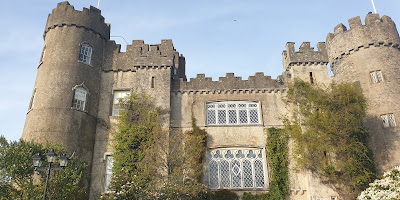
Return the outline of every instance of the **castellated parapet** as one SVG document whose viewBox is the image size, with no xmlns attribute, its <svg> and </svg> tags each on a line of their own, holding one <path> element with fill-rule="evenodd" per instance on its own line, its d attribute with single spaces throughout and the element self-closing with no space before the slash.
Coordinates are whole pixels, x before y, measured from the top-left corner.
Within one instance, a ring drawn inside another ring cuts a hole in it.
<svg viewBox="0 0 400 200">
<path fill-rule="evenodd" d="M 347 29 L 342 23 L 338 25 L 334 28 L 334 33 L 329 33 L 326 39 L 327 47 L 329 54 L 329 59 L 331 63 L 332 72 L 336 73 L 335 64 L 340 61 L 340 59 L 363 48 L 368 48 L 371 46 L 377 47 L 382 46 L 388 46 L 396 48 L 399 48 L 400 42 L 395 24 L 391 18 L 387 16 L 382 16 L 380 19 L 379 14 L 374 14 L 370 13 L 365 16 L 365 25 L 362 24 L 359 16 L 352 18 L 348 20 L 349 26 L 351 28 Z"/>
<path fill-rule="evenodd" d="M 46 35 L 49 30 L 58 27 L 69 26 L 73 26 L 79 28 L 81 28 L 92 31 L 97 34 L 104 39 L 110 39 L 110 25 L 106 24 L 100 10 L 92 6 L 91 5 L 89 9 L 84 7 L 82 11 L 75 10 L 73 6 L 71 6 L 67 0 L 63 2 L 59 2 L 57 6 L 48 17 L 47 24 L 46 24 L 44 36 Z"/>
<path fill-rule="evenodd" d="M 277 80 L 271 79 L 271 76 L 264 76 L 264 73 L 260 72 L 256 72 L 254 76 L 249 76 L 248 80 L 244 80 L 240 77 L 235 77 L 233 73 L 227 73 L 225 77 L 219 77 L 219 81 L 213 81 L 211 77 L 206 77 L 205 74 L 198 74 L 196 78 L 191 78 L 190 82 L 184 81 L 181 77 L 180 81 L 175 84 L 173 91 L 178 92 L 187 92 L 212 93 L 219 93 L 234 92 L 238 93 L 267 92 L 273 92 L 285 90 L 286 86 L 283 85 L 283 83 Z"/>
<path fill-rule="evenodd" d="M 365 124 L 370 134 L 370 140 L 375 162 L 379 172 L 381 173 L 395 166 L 400 165 L 400 143 L 398 143 L 400 136 L 400 129 L 395 125 L 386 125 L 382 122 L 386 117 L 396 121 L 400 121 L 400 107 L 398 100 L 400 97 L 400 75 L 399 71 L 400 61 L 400 52 L 399 48 L 400 40 L 395 24 L 387 15 L 380 18 L 378 14 L 368 13 L 365 18 L 365 26 L 361 22 L 360 17 L 355 17 L 349 20 L 350 29 L 348 29 L 342 24 L 337 25 L 334 29 L 334 33 L 328 34 L 326 43 L 331 67 L 337 82 L 353 82 L 362 88 L 364 95 L 368 101 L 367 117 L 365 120 Z"/>
<path fill-rule="evenodd" d="M 298 65 L 305 65 L 323 63 L 328 63 L 328 57 L 325 44 L 324 42 L 319 42 L 317 45 L 317 51 L 314 51 L 314 47 L 310 47 L 310 42 L 303 42 L 299 48 L 299 51 L 295 51 L 294 43 L 293 42 L 289 42 L 287 43 L 286 44 L 286 50 L 284 50 L 282 54 L 283 60 L 283 66 L 285 70 L 287 70 L 291 68 L 291 66 Z"/>
</svg>

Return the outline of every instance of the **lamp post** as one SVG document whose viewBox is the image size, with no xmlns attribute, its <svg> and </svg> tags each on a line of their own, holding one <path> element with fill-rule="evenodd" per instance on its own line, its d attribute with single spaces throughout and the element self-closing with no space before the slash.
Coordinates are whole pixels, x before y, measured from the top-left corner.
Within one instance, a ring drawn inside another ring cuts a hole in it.
<svg viewBox="0 0 400 200">
<path fill-rule="evenodd" d="M 53 171 L 64 169 L 67 166 L 68 160 L 66 153 L 59 157 L 60 167 L 56 168 L 52 167 L 52 163 L 54 163 L 56 159 L 57 155 L 54 151 L 54 149 L 53 148 L 50 152 L 46 153 L 47 161 L 49 164 L 49 166 L 47 167 L 41 167 L 43 160 L 40 154 L 37 155 L 33 157 L 33 164 L 35 168 L 35 171 L 39 170 L 42 171 L 47 171 L 46 183 L 43 198 L 43 200 L 46 200 L 46 196 L 48 185 L 49 178 L 52 170 Z"/>
</svg>

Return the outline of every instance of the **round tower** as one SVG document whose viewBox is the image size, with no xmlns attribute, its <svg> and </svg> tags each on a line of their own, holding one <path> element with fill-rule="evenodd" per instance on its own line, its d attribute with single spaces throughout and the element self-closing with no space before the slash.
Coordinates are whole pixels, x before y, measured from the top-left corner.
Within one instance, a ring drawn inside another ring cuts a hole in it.
<svg viewBox="0 0 400 200">
<path fill-rule="evenodd" d="M 67 2 L 60 2 L 48 17 L 44 35 L 44 46 L 41 61 L 38 67 L 38 71 L 22 137 L 22 139 L 36 141 L 41 143 L 52 142 L 63 142 L 69 153 L 75 152 L 87 161 L 91 161 L 93 150 L 99 100 L 100 80 L 100 72 L 103 60 L 103 52 L 106 43 L 109 39 L 110 27 L 105 22 L 99 10 L 93 7 L 85 8 L 81 11 L 76 10 Z"/>
<path fill-rule="evenodd" d="M 348 20 L 350 28 L 348 29 L 342 24 L 337 25 L 334 29 L 334 33 L 329 33 L 326 40 L 326 44 L 331 68 L 335 76 L 335 80 L 339 82 L 341 81 L 354 82 L 362 88 L 364 94 L 368 101 L 367 119 L 364 121 L 370 133 L 370 142 L 374 155 L 375 162 L 379 172 L 382 172 L 394 166 L 400 165 L 400 145 L 399 141 L 400 133 L 400 107 L 399 103 L 400 95 L 400 39 L 394 22 L 387 15 L 380 18 L 378 14 L 374 14 L 368 13 L 365 19 L 365 26 L 361 22 L 360 17 L 356 17 Z"/>
</svg>

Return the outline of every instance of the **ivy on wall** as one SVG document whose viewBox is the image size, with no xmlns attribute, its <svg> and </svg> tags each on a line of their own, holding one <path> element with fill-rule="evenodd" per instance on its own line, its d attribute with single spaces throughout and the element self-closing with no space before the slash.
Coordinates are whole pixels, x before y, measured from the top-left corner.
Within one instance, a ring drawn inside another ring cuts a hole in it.
<svg viewBox="0 0 400 200">
<path fill-rule="evenodd" d="M 271 180 L 270 185 L 269 192 L 265 194 L 259 194 L 255 195 L 250 193 L 245 193 L 242 197 L 243 200 L 280 200 L 285 199 L 285 195 L 287 194 L 289 186 L 289 180 L 288 157 L 288 137 L 285 133 L 283 129 L 278 129 L 273 127 L 267 129 L 266 153 L 268 160 L 269 165 L 271 169 Z"/>
<path fill-rule="evenodd" d="M 360 89 L 348 83 L 333 83 L 326 88 L 319 87 L 300 80 L 295 80 L 289 87 L 287 98 L 292 108 L 291 112 L 292 118 L 284 120 L 285 126 L 285 130 L 294 141 L 294 155 L 296 159 L 298 167 L 306 168 L 320 175 L 323 181 L 331 185 L 342 197 L 347 196 L 348 199 L 354 198 L 354 195 L 367 187 L 369 183 L 373 181 L 376 176 L 374 165 L 371 152 L 367 144 L 368 136 L 368 132 L 363 124 L 363 120 L 366 116 L 367 102 Z"/>
</svg>

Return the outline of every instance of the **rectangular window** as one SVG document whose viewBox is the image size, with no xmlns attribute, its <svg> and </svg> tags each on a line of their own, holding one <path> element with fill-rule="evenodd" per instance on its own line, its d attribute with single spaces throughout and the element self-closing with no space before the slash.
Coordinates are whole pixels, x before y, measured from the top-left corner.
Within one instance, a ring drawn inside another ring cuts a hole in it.
<svg viewBox="0 0 400 200">
<path fill-rule="evenodd" d="M 310 83 L 313 84 L 314 83 L 314 79 L 313 74 L 312 72 L 309 72 Z"/>
<path fill-rule="evenodd" d="M 215 102 L 211 103 L 206 103 L 206 111 L 207 119 L 206 121 L 207 125 L 237 125 L 256 124 L 260 124 L 259 103 L 249 102 Z"/>
<path fill-rule="evenodd" d="M 81 44 L 80 54 L 79 57 L 79 61 L 83 62 L 84 63 L 89 65 L 91 64 L 92 48 L 90 45 L 86 44 Z"/>
<path fill-rule="evenodd" d="M 106 159 L 106 170 L 105 183 L 104 187 L 105 185 L 105 190 L 103 191 L 107 192 L 110 192 L 110 189 L 109 189 L 112 177 L 112 173 L 113 163 L 114 161 L 112 156 L 107 156 Z"/>
<path fill-rule="evenodd" d="M 151 88 L 155 88 L 155 78 L 154 75 L 151 79 Z"/>
<path fill-rule="evenodd" d="M 383 81 L 383 76 L 381 70 L 376 70 L 378 71 L 374 71 L 370 72 L 370 79 L 372 83 L 384 82 Z"/>
<path fill-rule="evenodd" d="M 125 110 L 118 105 L 120 99 L 123 99 L 130 95 L 130 91 L 114 91 L 113 105 L 112 116 L 119 116 L 121 115 L 121 111 Z"/>
<path fill-rule="evenodd" d="M 208 151 L 208 181 L 210 189 L 239 189 L 262 188 L 266 186 L 266 174 L 264 159 L 262 152 L 262 149 L 250 148 L 237 148 L 233 149 L 229 148 L 219 148 Z"/>
<path fill-rule="evenodd" d="M 395 117 L 393 113 L 389 114 L 384 114 L 380 116 L 383 124 L 383 127 L 395 127 L 396 125 Z"/>
<path fill-rule="evenodd" d="M 72 107 L 78 110 L 85 111 L 86 107 L 87 92 L 85 88 L 81 87 L 78 87 L 76 88 L 75 89 L 73 102 L 73 106 Z"/>
</svg>

